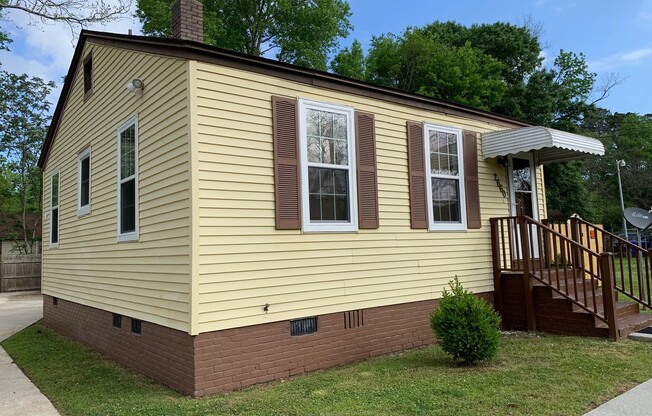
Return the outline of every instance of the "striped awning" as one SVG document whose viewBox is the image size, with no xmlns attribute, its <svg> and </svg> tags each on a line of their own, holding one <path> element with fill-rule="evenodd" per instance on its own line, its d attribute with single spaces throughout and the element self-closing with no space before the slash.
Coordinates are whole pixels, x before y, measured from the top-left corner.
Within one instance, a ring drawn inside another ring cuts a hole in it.
<svg viewBox="0 0 652 416">
<path fill-rule="evenodd" d="M 484 159 L 503 157 L 520 153 L 535 151 L 537 163 L 548 164 L 604 155 L 604 146 L 599 140 L 584 136 L 539 126 L 533 126 L 486 133 L 482 133 L 482 150 Z"/>
</svg>

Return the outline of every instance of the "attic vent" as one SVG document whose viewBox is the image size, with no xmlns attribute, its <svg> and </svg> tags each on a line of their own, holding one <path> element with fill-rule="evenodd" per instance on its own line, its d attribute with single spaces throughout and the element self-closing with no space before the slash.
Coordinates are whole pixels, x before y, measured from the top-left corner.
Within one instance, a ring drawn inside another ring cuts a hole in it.
<svg viewBox="0 0 652 416">
<path fill-rule="evenodd" d="M 344 312 L 343 317 L 344 315 L 344 328 L 349 329 L 363 326 L 364 324 L 363 310 L 354 310 L 352 311 Z"/>
<path fill-rule="evenodd" d="M 291 329 L 291 336 L 297 336 L 304 335 L 317 332 L 317 317 L 310 317 L 297 320 L 290 321 Z"/>
</svg>

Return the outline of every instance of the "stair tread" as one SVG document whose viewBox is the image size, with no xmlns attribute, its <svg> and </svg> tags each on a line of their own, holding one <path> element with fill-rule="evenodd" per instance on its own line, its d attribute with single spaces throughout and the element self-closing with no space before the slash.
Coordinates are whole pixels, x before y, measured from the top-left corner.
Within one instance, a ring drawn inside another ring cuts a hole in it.
<svg viewBox="0 0 652 416">
<path fill-rule="evenodd" d="M 637 313 L 639 314 L 630 315 L 623 317 L 617 319 L 619 330 L 627 329 L 633 327 L 639 326 L 641 324 L 647 323 L 652 325 L 652 314 L 642 313 Z M 608 328 L 607 324 L 603 322 L 595 326 L 601 328 Z"/>
</svg>

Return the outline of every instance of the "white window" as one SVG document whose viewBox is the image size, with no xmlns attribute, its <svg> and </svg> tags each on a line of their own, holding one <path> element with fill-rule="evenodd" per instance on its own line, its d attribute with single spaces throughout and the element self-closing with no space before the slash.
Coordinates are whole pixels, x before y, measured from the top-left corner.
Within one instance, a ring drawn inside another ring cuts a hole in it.
<svg viewBox="0 0 652 416">
<path fill-rule="evenodd" d="M 118 241 L 129 241 L 138 239 L 138 126 L 137 115 L 119 127 L 117 136 L 118 142 L 118 216 Z"/>
<path fill-rule="evenodd" d="M 429 212 L 429 230 L 466 230 L 466 208 L 463 171 L 464 172 L 462 148 L 462 133 L 461 129 L 426 124 L 424 130 L 424 138 L 426 153 L 426 165 L 429 182 L 428 190 Z"/>
<path fill-rule="evenodd" d="M 303 231 L 357 231 L 357 203 L 354 130 L 352 108 L 308 101 L 299 100 L 299 124 L 301 159 L 302 197 Z"/>
<path fill-rule="evenodd" d="M 91 182 L 90 178 L 91 174 L 91 157 L 90 148 L 87 148 L 79 154 L 78 159 L 78 197 L 77 212 L 78 216 L 86 215 L 90 213 L 90 196 Z"/>
<path fill-rule="evenodd" d="M 60 175 L 58 169 L 51 174 L 50 187 L 51 192 L 50 205 L 50 247 L 53 248 L 58 247 L 59 239 L 59 186 L 60 182 L 59 177 Z"/>
</svg>

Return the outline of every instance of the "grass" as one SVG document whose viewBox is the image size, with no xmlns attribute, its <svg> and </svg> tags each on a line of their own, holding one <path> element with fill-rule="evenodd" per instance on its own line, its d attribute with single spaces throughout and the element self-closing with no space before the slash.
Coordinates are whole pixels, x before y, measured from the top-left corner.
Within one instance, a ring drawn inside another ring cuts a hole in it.
<svg viewBox="0 0 652 416">
<path fill-rule="evenodd" d="M 494 360 L 475 367 L 456 366 L 437 346 L 304 375 L 284 382 L 277 382 L 205 399 L 190 399 L 117 365 L 86 347 L 59 335 L 37 323 L 5 341 L 3 346 L 23 370 L 50 399 L 63 415 L 390 415 L 566 415 L 581 414 L 632 387 L 652 377 L 652 344 L 625 341 L 616 343 L 607 340 L 511 333 L 502 335 L 498 356 Z"/>
<path fill-rule="evenodd" d="M 630 259 L 626 257 L 621 259 L 622 258 L 614 257 L 615 273 L 615 280 L 617 285 L 623 286 L 622 278 L 624 277 L 624 288 L 632 291 L 635 295 L 640 296 L 638 273 L 638 265 L 635 256 Z M 622 294 L 617 294 L 618 299 L 624 301 L 632 301 L 630 298 Z M 641 312 L 646 313 L 652 313 L 652 310 L 645 307 L 641 306 Z M 630 286 L 629 278 L 630 274 L 629 272 L 631 266 L 631 272 L 632 282 Z M 621 273 L 621 266 L 624 272 L 625 273 Z"/>
</svg>

